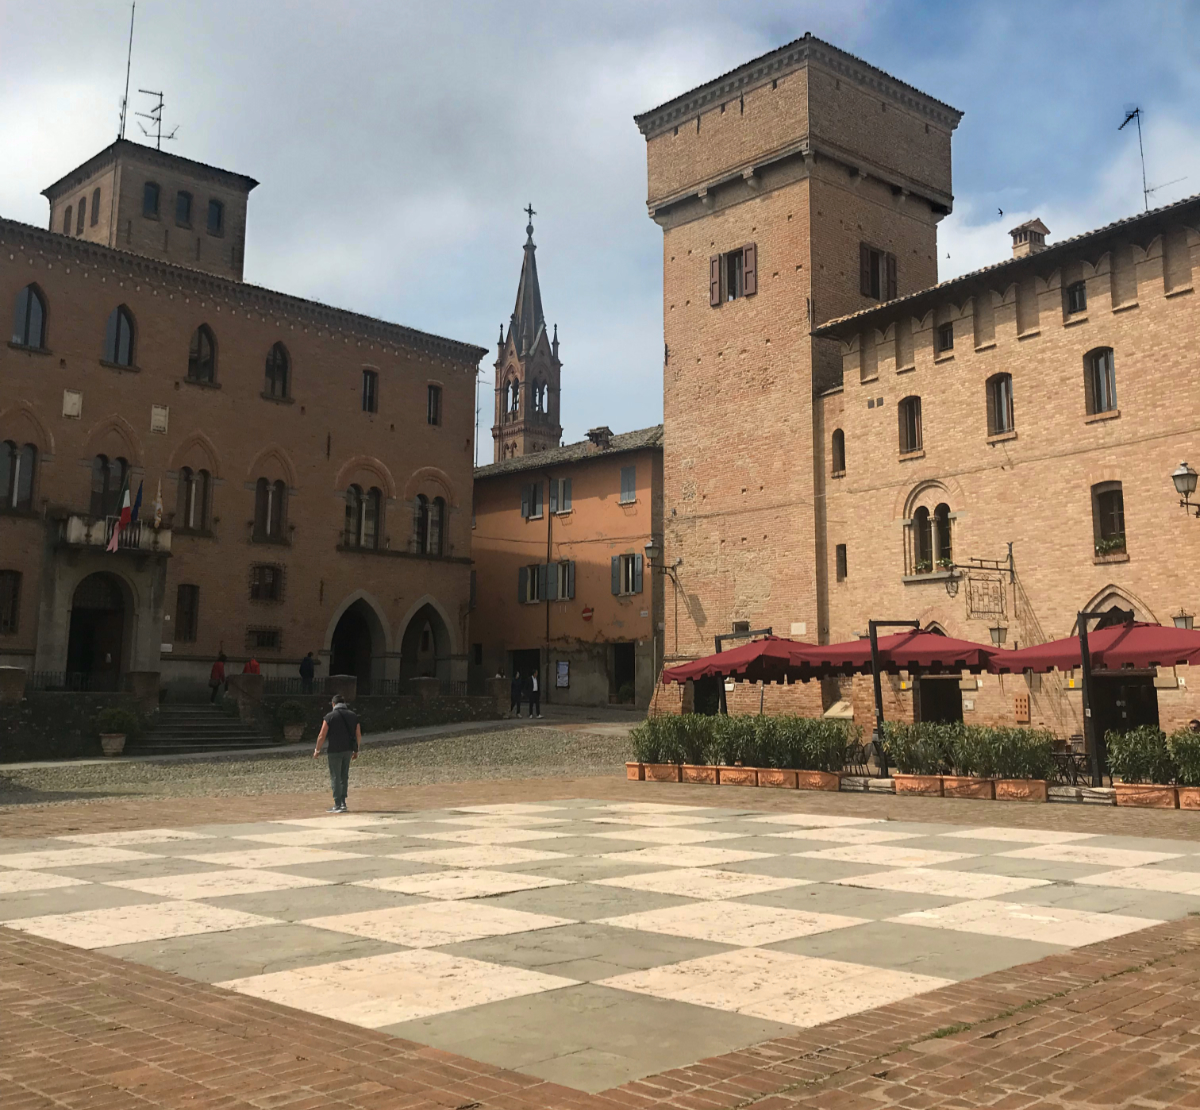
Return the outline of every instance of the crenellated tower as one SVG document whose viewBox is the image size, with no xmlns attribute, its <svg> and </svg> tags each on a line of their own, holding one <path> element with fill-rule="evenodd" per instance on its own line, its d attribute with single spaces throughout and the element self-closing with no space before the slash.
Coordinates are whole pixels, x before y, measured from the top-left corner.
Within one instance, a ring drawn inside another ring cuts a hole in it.
<svg viewBox="0 0 1200 1110">
<path fill-rule="evenodd" d="M 494 424 L 492 430 L 494 442 L 494 461 L 530 454 L 558 446 L 562 432 L 560 420 L 560 374 L 559 345 L 556 325 L 552 339 L 547 333 L 537 271 L 532 221 L 534 212 L 531 206 L 526 210 L 529 217 L 521 274 L 514 308 L 507 332 L 501 326 L 496 364 Z"/>
</svg>

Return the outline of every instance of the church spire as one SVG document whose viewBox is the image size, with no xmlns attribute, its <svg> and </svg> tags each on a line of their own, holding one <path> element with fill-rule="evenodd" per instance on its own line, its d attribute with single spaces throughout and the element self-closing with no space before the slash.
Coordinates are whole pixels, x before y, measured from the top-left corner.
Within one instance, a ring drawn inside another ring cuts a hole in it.
<svg viewBox="0 0 1200 1110">
<path fill-rule="evenodd" d="M 530 204 L 526 210 L 529 220 L 521 274 L 509 336 L 514 342 L 518 352 L 528 352 L 533 350 L 545 323 L 535 257 L 536 246 L 533 241 L 532 217 L 536 214 Z"/>
</svg>

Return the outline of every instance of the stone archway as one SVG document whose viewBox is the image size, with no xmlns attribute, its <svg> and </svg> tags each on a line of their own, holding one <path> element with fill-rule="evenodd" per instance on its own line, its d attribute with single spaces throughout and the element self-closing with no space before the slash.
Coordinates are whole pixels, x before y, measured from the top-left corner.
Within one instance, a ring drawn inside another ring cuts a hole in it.
<svg viewBox="0 0 1200 1110">
<path fill-rule="evenodd" d="M 413 613 L 404 630 L 401 641 L 401 678 L 406 679 L 418 677 L 436 677 L 449 680 L 451 675 L 452 638 L 443 617 L 433 605 L 426 603 Z"/>
<path fill-rule="evenodd" d="M 334 627 L 330 640 L 330 675 L 354 675 L 358 681 L 357 693 L 361 696 L 371 693 L 372 685 L 384 678 L 384 661 L 387 648 L 385 631 L 376 611 L 367 601 L 360 597 L 345 608 Z"/>
<path fill-rule="evenodd" d="M 67 651 L 66 684 L 71 689 L 110 691 L 119 689 L 121 676 L 127 668 L 126 642 L 132 630 L 128 592 L 119 578 L 106 572 L 95 572 L 82 579 L 72 595 Z"/>
</svg>

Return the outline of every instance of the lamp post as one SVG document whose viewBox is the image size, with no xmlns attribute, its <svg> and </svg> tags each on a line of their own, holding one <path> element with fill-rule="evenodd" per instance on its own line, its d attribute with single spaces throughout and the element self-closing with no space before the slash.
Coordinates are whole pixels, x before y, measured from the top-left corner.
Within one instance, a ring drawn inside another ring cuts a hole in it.
<svg viewBox="0 0 1200 1110">
<path fill-rule="evenodd" d="M 988 628 L 993 646 L 999 647 L 1006 641 L 1007 631 L 1007 627 L 999 624 Z"/>
<path fill-rule="evenodd" d="M 1194 618 L 1193 614 L 1188 613 L 1181 607 L 1180 612 L 1173 616 L 1173 623 L 1176 628 L 1188 630 L 1193 630 Z"/>
<path fill-rule="evenodd" d="M 1186 461 L 1182 461 L 1179 466 L 1171 475 L 1176 491 L 1181 495 L 1180 506 L 1188 510 L 1195 510 L 1195 515 L 1200 519 L 1200 505 L 1190 503 L 1190 496 L 1196 492 L 1197 486 L 1197 471 L 1188 465 Z"/>
<path fill-rule="evenodd" d="M 678 648 L 678 604 L 679 584 L 676 570 L 684 561 L 679 557 L 671 567 L 660 562 L 664 553 L 662 545 L 653 538 L 644 545 L 646 566 L 651 570 L 655 570 L 671 578 L 674 588 L 674 619 L 676 652 Z M 659 672 L 659 665 L 657 647 L 657 616 L 658 608 L 657 604 L 652 604 L 653 644 L 655 679 L 657 684 Z M 665 634 L 664 636 L 663 654 L 665 658 Z"/>
</svg>

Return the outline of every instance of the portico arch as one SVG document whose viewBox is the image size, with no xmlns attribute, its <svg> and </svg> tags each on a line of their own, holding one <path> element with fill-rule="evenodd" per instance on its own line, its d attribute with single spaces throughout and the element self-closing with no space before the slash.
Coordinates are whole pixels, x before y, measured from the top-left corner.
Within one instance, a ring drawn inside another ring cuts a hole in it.
<svg viewBox="0 0 1200 1110">
<path fill-rule="evenodd" d="M 1133 611 L 1135 621 L 1151 623 L 1160 623 L 1150 608 L 1138 597 L 1122 587 L 1110 583 L 1091 597 L 1088 601 L 1081 606 L 1079 611 L 1096 612 L 1106 612 L 1111 609 L 1116 608 L 1125 611 Z M 1078 617 L 1072 623 L 1069 635 L 1078 635 Z"/>
<path fill-rule="evenodd" d="M 323 648 L 329 662 L 329 674 L 348 674 L 357 676 L 359 695 L 369 693 L 373 685 L 385 677 L 386 659 L 390 646 L 387 624 L 382 608 L 372 596 L 360 590 L 347 597 L 335 612 L 327 627 Z"/>
<path fill-rule="evenodd" d="M 444 679 L 451 679 L 451 661 L 456 649 L 452 625 L 440 603 L 429 594 L 411 607 L 400 627 L 401 679 L 434 676 Z"/>
</svg>

